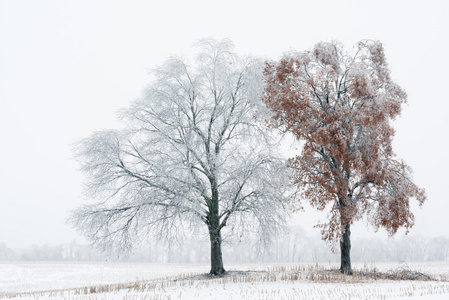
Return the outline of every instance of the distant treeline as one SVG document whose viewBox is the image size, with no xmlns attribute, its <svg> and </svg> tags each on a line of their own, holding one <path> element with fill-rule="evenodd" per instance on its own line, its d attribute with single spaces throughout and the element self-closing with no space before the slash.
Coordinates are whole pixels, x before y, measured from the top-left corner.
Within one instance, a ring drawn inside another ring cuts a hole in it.
<svg viewBox="0 0 449 300">
<path fill-rule="evenodd" d="M 0 261 L 119 261 L 161 263 L 209 263 L 210 246 L 206 236 L 196 235 L 178 242 L 169 243 L 155 241 L 144 243 L 133 252 L 126 255 L 116 256 L 101 251 L 91 246 L 74 242 L 57 245 L 33 245 L 23 249 L 12 249 L 0 242 Z M 303 229 L 297 225 L 285 234 L 277 236 L 268 246 L 264 247 L 251 238 L 224 242 L 223 249 L 224 260 L 227 264 L 232 263 L 291 263 L 314 262 L 339 262 L 338 246 L 334 254 L 330 249 L 329 245 L 322 241 L 319 236 L 313 237 L 306 235 Z M 449 238 L 444 236 L 432 238 L 414 235 L 410 235 L 389 239 L 371 238 L 359 239 L 355 238 L 352 243 L 352 260 L 361 262 L 404 261 L 449 261 Z"/>
</svg>

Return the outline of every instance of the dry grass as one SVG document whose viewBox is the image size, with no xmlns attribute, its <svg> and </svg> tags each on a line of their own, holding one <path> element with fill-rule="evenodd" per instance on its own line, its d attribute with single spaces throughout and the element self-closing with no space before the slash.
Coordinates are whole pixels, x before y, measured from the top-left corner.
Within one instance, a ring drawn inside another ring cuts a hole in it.
<svg viewBox="0 0 449 300">
<path fill-rule="evenodd" d="M 125 290 L 137 292 L 167 288 L 175 286 L 179 276 L 167 276 L 151 280 L 137 280 L 133 282 L 127 282 L 123 283 L 88 286 L 69 289 L 46 290 L 34 292 L 12 293 L 0 293 L 0 298 L 32 297 L 36 298 L 39 297 L 57 297 L 59 298 L 67 296 L 71 297 L 83 295 L 97 294 L 112 293 L 116 293 L 122 290 Z M 186 278 L 193 278 L 198 274 L 185 274 L 180 276 Z"/>
<path fill-rule="evenodd" d="M 369 266 L 365 264 L 361 269 L 354 269 L 354 274 L 351 276 L 340 273 L 338 269 L 326 267 L 316 264 L 312 265 L 272 266 L 263 271 L 230 271 L 220 276 L 213 276 L 206 274 L 186 274 L 179 276 L 166 277 L 148 281 L 140 281 L 124 283 L 92 286 L 70 289 L 20 293 L 0 294 L 0 298 L 31 297 L 65 298 L 76 299 L 98 299 L 94 295 L 110 293 L 115 294 L 125 291 L 124 300 L 129 295 L 140 293 L 149 293 L 143 299 L 153 300 L 166 299 L 166 290 L 179 288 L 186 289 L 206 289 L 219 286 L 225 289 L 227 284 L 237 284 L 241 286 L 248 284 L 261 284 L 284 283 L 301 282 L 305 284 L 342 284 L 347 285 L 355 284 L 372 283 L 379 280 L 386 281 L 422 281 L 447 282 L 447 280 L 440 279 L 417 271 L 412 271 L 404 262 L 397 269 L 381 272 L 373 265 Z M 269 291 L 261 289 L 258 295 L 265 299 L 276 299 L 276 291 Z M 449 285 L 444 285 L 444 289 L 435 292 L 449 292 Z M 412 295 L 413 291 L 404 291 L 403 296 Z M 371 299 L 385 299 L 379 291 L 379 295 Z M 323 291 L 314 291 L 318 293 L 326 293 Z M 295 296 L 299 294 L 292 294 L 292 300 Z M 329 291 L 327 296 L 332 298 Z M 432 285 L 428 289 L 435 289 Z M 354 291 L 350 293 L 356 294 L 358 292 Z M 252 299 L 250 294 L 247 299 Z"/>
</svg>

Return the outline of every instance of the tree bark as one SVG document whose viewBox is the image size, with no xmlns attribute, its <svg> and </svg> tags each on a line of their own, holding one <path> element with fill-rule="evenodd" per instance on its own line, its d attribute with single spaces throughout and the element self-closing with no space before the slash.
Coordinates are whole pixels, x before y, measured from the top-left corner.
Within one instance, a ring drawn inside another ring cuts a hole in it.
<svg viewBox="0 0 449 300">
<path fill-rule="evenodd" d="M 221 229 L 224 225 L 220 226 L 219 207 L 219 198 L 217 185 L 215 180 L 211 178 L 212 195 L 212 199 L 211 204 L 209 207 L 208 221 L 207 223 L 209 230 L 210 239 L 211 247 L 211 253 L 210 257 L 211 261 L 211 266 L 210 275 L 222 275 L 225 271 L 223 265 L 222 252 L 221 248 L 222 242 L 221 233 Z"/>
<path fill-rule="evenodd" d="M 222 252 L 221 247 L 222 242 L 221 233 L 219 230 L 215 229 L 210 229 L 209 232 L 210 236 L 211 248 L 211 267 L 210 274 L 213 275 L 219 275 L 224 274 L 225 270 L 223 266 Z"/>
<path fill-rule="evenodd" d="M 348 223 L 344 226 L 345 230 L 343 234 L 342 238 L 340 242 L 341 258 L 341 263 L 340 272 L 346 274 L 351 275 L 353 274 L 351 265 L 350 252 L 351 248 L 350 233 L 351 235 L 350 228 L 350 223 Z"/>
</svg>

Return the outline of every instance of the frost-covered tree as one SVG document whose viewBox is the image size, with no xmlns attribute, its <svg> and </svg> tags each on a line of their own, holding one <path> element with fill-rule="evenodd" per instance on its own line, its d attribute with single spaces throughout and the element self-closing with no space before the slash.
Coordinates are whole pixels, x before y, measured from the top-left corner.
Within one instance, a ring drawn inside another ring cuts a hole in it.
<svg viewBox="0 0 449 300">
<path fill-rule="evenodd" d="M 232 43 L 228 40 L 218 42 L 211 40 L 202 40 L 199 44 L 201 49 L 191 66 L 185 59 L 172 57 L 154 71 L 154 81 L 147 89 L 143 98 L 135 102 L 120 114 L 125 126 L 120 130 L 98 131 L 80 142 L 76 149 L 76 157 L 80 160 L 86 176 L 86 189 L 93 202 L 74 211 L 70 221 L 96 244 L 117 249 L 128 249 L 149 232 L 165 239 L 175 236 L 188 228 L 191 234 L 198 234 L 202 226 L 206 226 L 210 238 L 211 252 L 211 274 L 220 274 L 224 272 L 222 257 L 222 230 L 227 226 L 227 233 L 241 233 L 246 230 L 258 231 L 262 239 L 268 237 L 283 224 L 286 211 L 285 207 L 286 173 L 285 163 L 276 152 L 276 148 L 264 127 L 257 124 L 254 117 L 263 91 L 263 63 L 253 58 L 240 58 L 233 51 Z"/>
<path fill-rule="evenodd" d="M 341 253 L 341 272 L 352 274 L 350 258 L 350 225 L 366 215 L 369 222 L 377 229 L 383 227 L 393 236 L 401 226 L 408 230 L 414 223 L 414 218 L 409 205 L 410 198 L 416 198 L 421 206 L 426 199 L 425 192 L 412 182 L 411 170 L 402 160 L 396 159 L 392 147 L 392 139 L 395 132 L 390 123 L 401 113 L 401 107 L 406 101 L 406 92 L 392 81 L 381 42 L 373 41 L 362 41 L 356 46 L 355 53 L 347 53 L 339 43 L 319 43 L 310 51 L 288 54 L 278 62 L 268 62 L 265 71 L 267 84 L 264 102 L 274 113 L 272 125 L 292 134 L 303 143 L 302 153 L 290 159 L 289 166 L 296 172 L 293 177 L 294 183 L 302 190 L 300 199 L 307 199 L 318 211 L 330 206 L 329 222 L 317 225 L 322 229 L 323 239 L 330 241 L 339 241 Z"/>
</svg>

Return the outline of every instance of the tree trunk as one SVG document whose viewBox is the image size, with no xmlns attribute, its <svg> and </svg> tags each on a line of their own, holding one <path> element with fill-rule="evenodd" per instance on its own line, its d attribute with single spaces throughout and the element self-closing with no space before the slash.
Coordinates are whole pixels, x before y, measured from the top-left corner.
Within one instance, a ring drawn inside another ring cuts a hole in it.
<svg viewBox="0 0 449 300">
<path fill-rule="evenodd" d="M 350 223 L 345 224 L 345 230 L 343 234 L 342 238 L 340 242 L 341 258 L 341 263 L 340 272 L 346 274 L 351 275 L 353 274 L 351 265 L 350 254 L 351 247 L 350 234 Z"/>
<path fill-rule="evenodd" d="M 211 248 L 211 267 L 210 274 L 213 275 L 219 275 L 224 274 L 225 270 L 223 266 L 222 253 L 221 246 L 222 242 L 221 233 L 219 230 L 215 229 L 210 229 L 209 232 L 210 236 Z"/>
<path fill-rule="evenodd" d="M 220 224 L 219 209 L 219 201 L 218 188 L 215 179 L 211 177 L 210 182 L 211 182 L 212 194 L 211 204 L 209 206 L 209 213 L 207 219 L 207 223 L 209 231 L 211 246 L 211 266 L 210 275 L 222 275 L 225 271 L 223 265 L 221 245 L 222 245 L 221 229 L 225 224 Z"/>
</svg>

